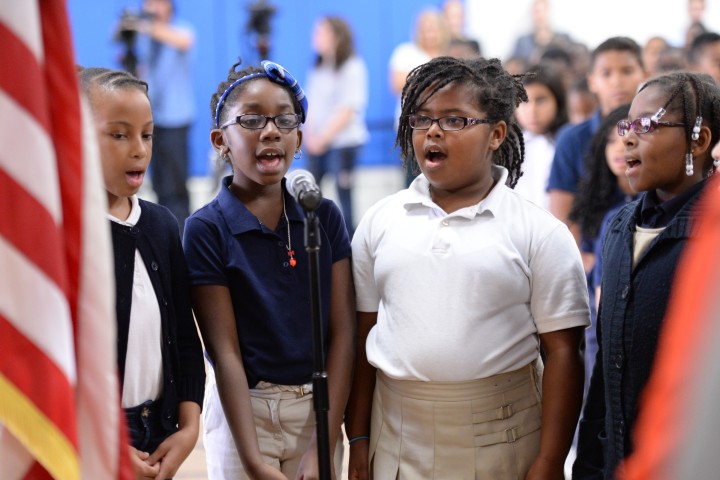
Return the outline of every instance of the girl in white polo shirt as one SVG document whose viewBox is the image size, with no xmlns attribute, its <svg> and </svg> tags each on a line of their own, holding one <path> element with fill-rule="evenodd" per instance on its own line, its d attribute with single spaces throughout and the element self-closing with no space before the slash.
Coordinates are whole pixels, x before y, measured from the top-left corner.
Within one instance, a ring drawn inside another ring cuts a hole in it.
<svg viewBox="0 0 720 480">
<path fill-rule="evenodd" d="M 586 284 L 579 252 L 567 228 L 543 209 L 527 201 L 511 190 L 520 176 L 524 152 L 523 136 L 513 114 L 518 104 L 528 98 L 520 80 L 506 73 L 497 59 L 462 60 L 441 56 L 411 71 L 404 89 L 397 141 L 408 169 L 419 165 L 421 173 L 408 188 L 382 200 L 365 214 L 353 239 L 353 263 L 358 315 L 358 359 L 346 417 L 346 428 L 350 443 L 350 478 L 561 479 L 582 401 L 583 381 L 582 335 L 590 320 Z M 544 375 L 539 353 L 541 346 L 545 357 Z"/>
</svg>

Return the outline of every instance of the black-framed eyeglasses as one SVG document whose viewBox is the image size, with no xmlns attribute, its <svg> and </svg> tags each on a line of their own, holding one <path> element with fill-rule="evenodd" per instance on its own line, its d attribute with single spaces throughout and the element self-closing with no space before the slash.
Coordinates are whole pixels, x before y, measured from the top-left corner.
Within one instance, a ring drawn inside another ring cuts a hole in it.
<svg viewBox="0 0 720 480">
<path fill-rule="evenodd" d="M 660 126 L 675 127 L 681 127 L 686 125 L 682 123 L 668 122 L 663 122 L 657 121 L 652 118 L 644 117 L 633 120 L 620 120 L 617 124 L 617 131 L 619 136 L 624 136 L 631 130 L 636 134 L 643 134 L 652 132 Z"/>
<path fill-rule="evenodd" d="M 259 130 L 264 128 L 271 119 L 277 128 L 285 130 L 295 128 L 299 126 L 301 122 L 301 116 L 297 114 L 282 114 L 272 117 L 259 114 L 243 114 L 235 117 L 235 118 L 220 126 L 221 129 L 233 124 L 237 124 L 246 129 L 255 130 Z"/>
<path fill-rule="evenodd" d="M 417 115 L 413 114 L 407 116 L 410 127 L 415 130 L 428 130 L 434 122 L 437 122 L 440 128 L 444 131 L 456 131 L 464 129 L 467 125 L 486 124 L 497 122 L 496 120 L 490 119 L 472 118 L 457 116 L 448 116 L 437 118 L 433 118 L 423 115 Z"/>
</svg>

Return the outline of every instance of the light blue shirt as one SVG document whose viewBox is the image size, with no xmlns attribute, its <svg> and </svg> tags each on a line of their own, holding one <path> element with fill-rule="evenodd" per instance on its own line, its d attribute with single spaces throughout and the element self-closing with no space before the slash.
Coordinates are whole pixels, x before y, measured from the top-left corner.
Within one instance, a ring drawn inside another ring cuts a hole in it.
<svg viewBox="0 0 720 480">
<path fill-rule="evenodd" d="M 181 51 L 171 46 L 155 41 L 149 35 L 139 35 L 137 41 L 138 63 L 138 75 L 148 83 L 155 125 L 159 127 L 171 128 L 191 125 L 195 115 L 195 110 L 191 67 L 193 47 L 185 51 Z M 194 37 L 194 30 L 190 24 L 181 20 L 174 19 L 169 23 L 177 28 L 188 30 Z"/>
</svg>

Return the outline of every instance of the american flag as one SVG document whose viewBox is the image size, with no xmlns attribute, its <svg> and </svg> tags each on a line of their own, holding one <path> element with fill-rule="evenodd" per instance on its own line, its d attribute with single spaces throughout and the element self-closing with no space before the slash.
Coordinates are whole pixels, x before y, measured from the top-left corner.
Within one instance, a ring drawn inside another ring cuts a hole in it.
<svg viewBox="0 0 720 480">
<path fill-rule="evenodd" d="M 0 478 L 5 480 L 26 479 L 132 479 L 116 371 L 114 301 L 111 246 L 105 213 L 105 200 L 94 133 L 80 98 L 65 0 L 0 0 L 0 191 Z"/>
</svg>

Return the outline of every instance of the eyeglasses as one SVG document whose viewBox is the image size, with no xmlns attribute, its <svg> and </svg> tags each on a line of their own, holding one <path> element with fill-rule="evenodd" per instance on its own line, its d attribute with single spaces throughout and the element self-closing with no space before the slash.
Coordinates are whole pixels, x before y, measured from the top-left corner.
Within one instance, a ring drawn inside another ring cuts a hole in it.
<svg viewBox="0 0 720 480">
<path fill-rule="evenodd" d="M 245 129 L 256 130 L 262 129 L 266 126 L 268 121 L 272 120 L 276 127 L 283 130 L 297 128 L 300 124 L 301 116 L 296 114 L 281 114 L 273 117 L 257 114 L 245 114 L 237 116 L 232 120 L 220 126 L 221 129 L 233 124 L 238 124 Z"/>
<path fill-rule="evenodd" d="M 490 119 L 470 118 L 458 116 L 447 116 L 439 118 L 433 118 L 423 115 L 408 115 L 407 118 L 411 128 L 417 130 L 428 130 L 434 122 L 437 122 L 440 128 L 444 131 L 456 131 L 464 129 L 466 126 L 471 125 L 493 123 L 497 120 Z"/>
<path fill-rule="evenodd" d="M 643 117 L 631 121 L 629 120 L 620 120 L 617 124 L 617 131 L 619 136 L 624 136 L 631 130 L 636 134 L 643 134 L 653 132 L 658 126 L 679 127 L 686 125 L 682 123 L 666 122 L 657 121 L 652 118 Z"/>
</svg>

